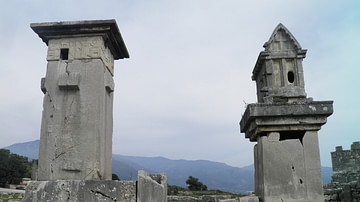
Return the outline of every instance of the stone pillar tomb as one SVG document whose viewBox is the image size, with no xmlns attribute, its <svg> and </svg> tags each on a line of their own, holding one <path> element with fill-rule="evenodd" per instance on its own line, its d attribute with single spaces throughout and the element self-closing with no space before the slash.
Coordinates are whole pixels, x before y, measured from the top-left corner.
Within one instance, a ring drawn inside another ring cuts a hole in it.
<svg viewBox="0 0 360 202">
<path fill-rule="evenodd" d="M 112 174 L 111 169 L 113 114 L 112 115 L 114 83 L 113 79 L 114 67 L 114 59 L 130 58 L 116 23 L 112 20 L 102 21 L 66 22 L 58 23 L 34 23 L 30 26 L 48 46 L 47 57 L 48 62 L 46 76 L 41 82 L 41 88 L 44 94 L 43 110 L 40 143 L 38 175 L 38 180 L 75 179 L 79 180 L 104 179 L 111 179 Z"/>
<path fill-rule="evenodd" d="M 318 131 L 333 112 L 333 101 L 314 101 L 306 96 L 302 62 L 306 54 L 306 50 L 302 49 L 299 43 L 284 25 L 279 24 L 275 29 L 270 38 L 264 45 L 265 50 L 260 53 L 252 73 L 252 79 L 256 82 L 258 103 L 248 104 L 245 112 L 240 122 L 240 129 L 250 141 L 257 142 L 254 148 L 255 182 L 255 192 L 262 202 L 303 201 L 324 202 L 318 136 Z"/>
<path fill-rule="evenodd" d="M 38 169 L 37 181 L 31 181 L 28 185 L 24 201 L 166 201 L 167 176 L 163 174 L 148 174 L 142 171 L 138 175 L 138 181 L 112 181 L 112 140 L 113 124 L 114 60 L 130 57 L 115 20 L 95 20 L 90 21 L 55 22 L 45 23 L 34 23 L 30 26 L 48 46 L 47 57 L 47 66 L 46 77 L 41 79 L 41 89 L 44 95 Z"/>
</svg>

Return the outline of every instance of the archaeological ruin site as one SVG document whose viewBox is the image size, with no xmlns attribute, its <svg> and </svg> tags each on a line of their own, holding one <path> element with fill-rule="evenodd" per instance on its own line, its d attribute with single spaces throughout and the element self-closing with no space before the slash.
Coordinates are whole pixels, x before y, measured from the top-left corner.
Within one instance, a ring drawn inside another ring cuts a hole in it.
<svg viewBox="0 0 360 202">
<path fill-rule="evenodd" d="M 167 201 L 167 174 L 150 174 L 139 170 L 137 181 L 111 180 L 112 172 L 113 95 L 115 88 L 114 79 L 114 61 L 130 57 L 115 20 L 96 20 L 88 21 L 34 23 L 30 26 L 48 47 L 47 58 L 46 76 L 41 79 L 41 90 L 44 94 L 39 157 L 37 172 L 37 179 L 28 183 L 24 201 L 114 201 L 163 202 Z M 223 199 L 218 201 L 266 202 L 302 201 L 307 202 L 323 202 L 324 198 L 318 138 L 318 132 L 333 112 L 333 101 L 315 101 L 306 95 L 302 62 L 308 50 L 302 48 L 296 39 L 284 25 L 279 23 L 264 46 L 265 50 L 260 52 L 252 73 L 252 80 L 256 82 L 257 103 L 248 104 L 245 112 L 240 121 L 240 130 L 249 141 L 257 143 L 254 148 L 255 176 L 255 195 L 232 199 Z M 334 183 L 339 181 L 337 176 L 343 175 L 345 168 L 339 160 L 334 163 Z M 337 148 L 333 156 L 346 155 L 341 148 Z M 354 143 L 354 150 L 359 151 L 359 145 Z"/>
</svg>

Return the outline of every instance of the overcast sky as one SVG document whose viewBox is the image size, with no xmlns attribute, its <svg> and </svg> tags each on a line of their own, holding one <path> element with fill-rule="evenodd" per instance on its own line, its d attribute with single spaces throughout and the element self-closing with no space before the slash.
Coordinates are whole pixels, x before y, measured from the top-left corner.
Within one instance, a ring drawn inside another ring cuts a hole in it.
<svg viewBox="0 0 360 202">
<path fill-rule="evenodd" d="M 253 163 L 253 145 L 239 131 L 239 121 L 247 103 L 256 103 L 256 92 L 255 83 L 251 79 L 251 73 L 263 44 L 268 40 L 275 27 L 281 22 L 288 28 L 304 49 L 308 49 L 307 56 L 303 62 L 305 77 L 305 86 L 307 94 L 315 100 L 334 100 L 334 113 L 319 133 L 322 166 L 331 166 L 330 152 L 335 150 L 335 146 L 342 145 L 347 150 L 353 141 L 360 141 L 360 92 L 359 88 L 360 72 L 360 1 L 304 0 L 300 1 L 278 0 L 273 1 L 207 0 L 115 0 L 111 1 L 51 0 L 13 0 L 0 2 L 0 89 L 1 93 L 0 106 L 0 148 L 16 143 L 40 139 L 40 130 L 43 94 L 40 90 L 40 79 L 45 76 L 47 46 L 30 28 L 30 23 L 41 22 L 110 19 L 116 19 L 131 58 L 115 62 L 115 76 L 113 153 L 140 156 L 163 156 L 171 159 L 208 160 L 223 162 L 233 166 L 245 166 Z"/>
</svg>

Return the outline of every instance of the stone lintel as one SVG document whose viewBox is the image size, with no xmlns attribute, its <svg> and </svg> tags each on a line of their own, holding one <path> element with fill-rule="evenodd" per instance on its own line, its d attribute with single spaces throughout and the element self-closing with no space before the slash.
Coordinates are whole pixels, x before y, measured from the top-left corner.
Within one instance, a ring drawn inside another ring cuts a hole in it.
<svg viewBox="0 0 360 202">
<path fill-rule="evenodd" d="M 102 20 L 80 21 L 54 22 L 35 23 L 31 23 L 30 27 L 31 27 L 48 46 L 49 39 L 57 39 L 79 37 L 98 36 L 102 36 L 106 44 L 109 48 L 114 58 L 114 59 L 118 59 L 129 58 L 129 54 L 126 47 L 121 35 L 118 27 L 115 20 L 111 19 L 112 20 Z"/>
<path fill-rule="evenodd" d="M 311 101 L 313 102 L 293 103 L 263 103 L 249 104 L 240 122 L 240 126 L 241 132 L 244 132 L 246 138 L 250 138 L 250 141 L 257 141 L 257 136 L 264 132 L 283 131 L 295 131 L 320 130 L 321 126 L 326 123 L 327 117 L 333 113 L 333 101 Z"/>
</svg>

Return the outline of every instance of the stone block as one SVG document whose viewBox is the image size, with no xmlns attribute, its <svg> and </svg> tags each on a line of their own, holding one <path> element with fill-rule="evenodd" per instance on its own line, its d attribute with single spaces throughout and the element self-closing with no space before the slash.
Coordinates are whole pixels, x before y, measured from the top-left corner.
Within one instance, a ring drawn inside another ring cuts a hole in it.
<svg viewBox="0 0 360 202">
<path fill-rule="evenodd" d="M 42 78 L 41 79 L 41 90 L 45 95 L 47 91 L 45 84 L 45 79 L 47 78 L 44 77 Z"/>
<path fill-rule="evenodd" d="M 317 137 L 317 132 L 307 131 L 302 139 L 281 139 L 280 133 L 276 132 L 272 132 L 258 138 L 258 143 L 255 148 L 255 171 L 256 188 L 255 186 L 256 195 L 262 198 L 265 202 L 272 201 L 276 201 L 281 202 L 282 200 L 313 201 L 323 201 L 322 183 L 321 176 L 320 158 Z"/>
<path fill-rule="evenodd" d="M 244 196 L 246 197 L 242 197 L 238 198 L 241 200 L 238 202 L 259 202 L 259 198 L 256 196 Z"/>
<path fill-rule="evenodd" d="M 167 175 L 165 174 L 150 174 L 144 171 L 140 170 L 141 171 L 138 171 L 137 200 L 139 202 L 166 202 L 167 200 Z"/>
<path fill-rule="evenodd" d="M 168 196 L 167 202 L 198 202 L 201 201 L 197 198 L 189 196 Z"/>
<path fill-rule="evenodd" d="M 204 195 L 199 197 L 199 201 L 204 202 L 219 202 L 223 200 L 231 199 L 231 196 L 229 195 Z"/>
<path fill-rule="evenodd" d="M 291 131 L 320 130 L 322 125 L 326 123 L 327 117 L 333 113 L 333 101 L 314 101 L 310 102 L 282 103 L 276 103 L 268 104 L 264 103 L 248 104 L 245 112 L 240 122 L 240 131 L 245 133 L 245 137 L 250 139 L 250 141 L 257 141 L 257 135 L 267 132 L 278 131 Z"/>
<path fill-rule="evenodd" d="M 60 76 L 58 85 L 61 90 L 79 90 L 79 88 L 80 76 L 78 72 L 73 72 L 69 73 L 67 72 L 65 73 L 64 73 Z"/>
<path fill-rule="evenodd" d="M 219 200 L 219 202 L 240 202 L 240 199 L 238 198 L 234 199 L 227 199 Z"/>
<path fill-rule="evenodd" d="M 25 196 L 23 201 L 27 202 L 48 201 L 57 201 L 61 202 L 74 201 L 84 201 L 88 202 L 103 201 L 119 201 L 136 202 L 136 181 L 113 181 L 109 180 L 107 181 L 85 180 L 58 180 L 54 181 L 30 181 L 27 187 Z"/>
<path fill-rule="evenodd" d="M 111 180 L 112 133 L 113 127 L 113 93 L 110 93 L 106 90 L 105 83 L 111 83 L 113 79 L 109 71 L 107 71 L 103 63 L 100 59 L 94 59 L 90 61 L 80 60 L 67 61 L 67 63 L 55 61 L 49 61 L 45 83 L 47 91 L 44 100 L 44 107 L 42 125 L 40 140 L 39 165 L 38 179 L 41 180 L 71 180 Z"/>
<path fill-rule="evenodd" d="M 360 142 L 353 142 L 351 145 L 351 150 L 360 150 Z"/>
</svg>

